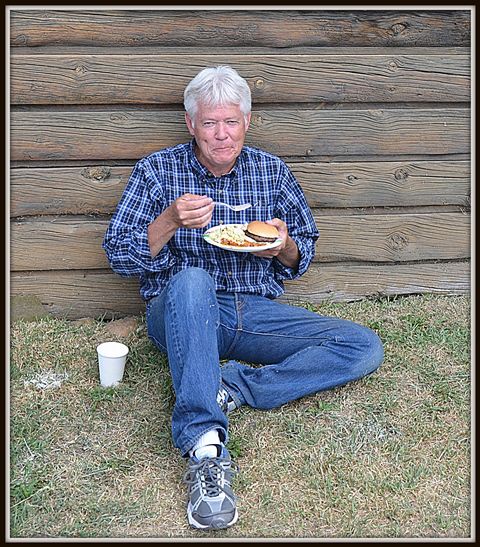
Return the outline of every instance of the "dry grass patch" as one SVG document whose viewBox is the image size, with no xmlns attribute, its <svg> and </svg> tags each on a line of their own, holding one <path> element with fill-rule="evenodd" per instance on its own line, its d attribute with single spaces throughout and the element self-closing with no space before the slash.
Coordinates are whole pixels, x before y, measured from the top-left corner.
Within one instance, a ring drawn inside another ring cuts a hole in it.
<svg viewBox="0 0 480 547">
<path fill-rule="evenodd" d="M 470 446 L 470 302 L 467 297 L 417 296 L 397 299 L 322 305 L 314 311 L 352 319 L 376 329 L 385 343 L 386 361 L 376 374 L 344 387 L 311 396 L 268 412 L 242 408 L 231 415 L 229 448 L 241 470 L 234 486 L 239 498 L 240 520 L 227 531 L 200 533 L 189 528 L 185 516 L 186 488 L 181 482 L 186 466 L 171 443 L 170 416 L 174 399 L 166 360 L 148 340 L 143 317 L 125 342 L 131 347 L 124 382 L 118 388 L 99 388 L 95 345 L 113 337 L 101 321 L 74 323 L 48 318 L 32 322 L 14 322 L 11 331 L 10 441 L 11 467 L 10 537 L 16 538 L 370 538 L 469 538 L 471 533 Z"/>
</svg>

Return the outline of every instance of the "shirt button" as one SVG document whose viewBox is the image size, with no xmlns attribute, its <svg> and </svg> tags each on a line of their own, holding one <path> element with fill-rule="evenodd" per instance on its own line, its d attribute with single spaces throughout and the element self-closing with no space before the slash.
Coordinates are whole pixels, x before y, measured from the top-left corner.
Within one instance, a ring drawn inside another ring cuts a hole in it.
<svg viewBox="0 0 480 547">
<path fill-rule="evenodd" d="M 227 275 L 231 276 L 233 274 L 231 273 L 233 272 L 229 271 L 228 270 Z"/>
</svg>

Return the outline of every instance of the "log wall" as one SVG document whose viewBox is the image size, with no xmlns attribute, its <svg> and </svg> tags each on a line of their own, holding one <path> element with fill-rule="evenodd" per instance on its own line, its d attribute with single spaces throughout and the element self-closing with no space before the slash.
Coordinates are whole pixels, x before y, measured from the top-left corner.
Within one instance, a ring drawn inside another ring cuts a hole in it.
<svg viewBox="0 0 480 547">
<path fill-rule="evenodd" d="M 247 144 L 258 146 L 284 158 L 303 187 L 321 233 L 313 266 L 302 279 L 287 284 L 286 301 L 346 300 L 417 293 L 461 294 L 470 291 L 471 83 L 471 12 L 467 10 L 207 10 L 9 9 L 10 54 L 10 280 L 12 297 L 35 296 L 50 313 L 63 317 L 116 317 L 143 312 L 137 281 L 122 278 L 110 271 L 100 242 L 135 162 L 148 153 L 190 139 L 183 118 L 183 88 L 202 67 L 229 63 L 246 78 L 252 90 L 253 110 Z"/>
</svg>

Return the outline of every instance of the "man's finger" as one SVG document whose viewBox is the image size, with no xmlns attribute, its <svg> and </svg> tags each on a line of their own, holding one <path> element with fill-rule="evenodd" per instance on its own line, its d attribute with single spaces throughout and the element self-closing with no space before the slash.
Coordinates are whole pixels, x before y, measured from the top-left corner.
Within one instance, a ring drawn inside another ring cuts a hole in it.
<svg viewBox="0 0 480 547">
<path fill-rule="evenodd" d="M 187 194 L 180 198 L 181 204 L 183 208 L 190 210 L 194 210 L 208 205 L 213 202 L 212 198 L 205 196 L 198 196 Z"/>
</svg>

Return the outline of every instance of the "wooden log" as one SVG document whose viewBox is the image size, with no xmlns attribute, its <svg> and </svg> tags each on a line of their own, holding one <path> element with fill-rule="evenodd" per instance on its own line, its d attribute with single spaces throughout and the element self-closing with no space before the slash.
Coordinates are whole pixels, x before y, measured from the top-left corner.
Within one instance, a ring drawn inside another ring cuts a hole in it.
<svg viewBox="0 0 480 547">
<path fill-rule="evenodd" d="M 423 108 L 421 109 L 315 110 L 260 110 L 253 113 L 251 126 L 247 135 L 247 144 L 262 148 L 280 156 L 336 156 L 414 154 L 467 154 L 470 150 L 470 114 L 467 108 Z M 92 111 L 17 111 L 11 113 L 11 160 L 81 160 L 138 159 L 158 149 L 187 141 L 190 137 L 184 123 L 183 112 L 119 109 L 112 112 Z"/>
<path fill-rule="evenodd" d="M 86 317 L 90 317 L 110 319 L 130 315 L 136 315 L 144 312 L 144 305 L 139 293 L 139 281 L 134 278 L 123 278 L 109 271 L 97 272 L 65 271 L 55 272 L 27 272 L 11 275 L 11 289 L 10 294 L 12 299 L 18 296 L 34 295 L 38 298 L 46 310 L 54 316 L 69 319 L 76 319 Z"/>
<path fill-rule="evenodd" d="M 10 41 L 13 46 L 59 46 L 63 45 L 112 46 L 141 46 L 200 47 L 263 46 L 280 48 L 298 46 L 414 46 L 469 46 L 471 29 L 471 10 L 262 10 L 54 10 L 24 10 L 13 7 L 10 12 Z"/>
<path fill-rule="evenodd" d="M 377 262 L 390 262 L 420 260 L 450 260 L 470 257 L 470 215 L 457 212 L 427 213 L 356 215 L 335 214 L 331 215 L 316 214 L 316 220 L 321 236 L 317 244 L 316 260 L 321 262 L 344 261 Z M 108 220 L 91 220 L 80 218 L 29 219 L 13 222 L 11 226 L 11 245 L 10 258 L 12 271 L 81 269 L 97 269 L 108 268 L 108 263 L 101 247 Z"/>
<path fill-rule="evenodd" d="M 75 219 L 55 218 L 47 220 L 31 220 L 12 223 L 11 228 L 10 266 L 12 271 L 84 269 L 109 268 L 108 262 L 101 246 L 108 223 L 107 221 L 90 220 L 83 218 Z"/>
<path fill-rule="evenodd" d="M 400 162 L 354 162 L 344 163 L 306 162 L 290 163 L 290 168 L 299 181 L 311 207 L 383 207 L 443 205 L 457 205 L 468 206 L 470 202 L 470 164 L 466 161 L 404 161 Z M 45 168 L 37 167 L 12 169 L 10 177 L 10 213 L 12 217 L 35 215 L 64 214 L 84 215 L 89 214 L 111 214 L 115 209 L 128 181 L 133 166 L 92 166 L 86 167 L 59 167 Z"/>
<path fill-rule="evenodd" d="M 463 54 L 442 48 L 443 54 L 431 53 L 431 48 L 424 53 L 392 50 L 381 54 L 374 52 L 358 54 L 355 49 L 344 48 L 336 54 L 300 54 L 294 55 L 233 53 L 228 55 L 210 52 L 202 54 L 196 51 L 187 53 L 133 54 L 124 51 L 119 54 L 103 54 L 96 50 L 89 54 L 64 53 L 60 50 L 57 54 L 29 54 L 13 55 L 10 59 L 10 97 L 13 104 L 182 104 L 184 88 L 201 68 L 222 64 L 233 65 L 250 84 L 254 104 L 270 103 L 341 102 L 470 102 L 470 52 L 465 49 Z"/>
<path fill-rule="evenodd" d="M 382 207 L 444 205 L 470 205 L 470 192 L 471 180 L 470 163 L 465 161 L 406 161 L 398 162 L 362 162 L 340 163 L 302 162 L 289 164 L 299 182 L 311 207 Z"/>
<path fill-rule="evenodd" d="M 97 166 L 93 165 L 88 167 L 28 168 L 12 169 L 10 175 L 10 213 L 12 217 L 33 215 L 68 214 L 80 215 L 113 213 L 119 201 L 127 183 L 132 170 L 132 166 L 124 167 Z"/>
<path fill-rule="evenodd" d="M 336 264 L 313 265 L 301 279 L 286 283 L 287 292 L 280 300 L 318 304 L 324 301 L 352 301 L 372 297 L 429 293 L 449 295 L 469 294 L 470 290 L 470 264 L 462 262 L 378 265 Z M 103 317 L 108 319 L 145 313 L 145 306 L 139 295 L 138 280 L 129 278 L 122 278 L 109 271 L 58 271 L 54 272 L 25 272 L 11 274 L 11 297 L 30 295 L 39 299 L 45 308 L 54 316 L 70 319 L 85 317 Z"/>
<path fill-rule="evenodd" d="M 286 301 L 320 303 L 325 300 L 334 301 L 350 301 L 398 295 L 421 294 L 440 294 L 451 295 L 468 294 L 471 289 L 470 266 L 468 262 L 442 262 L 436 263 L 377 265 L 350 264 L 346 265 L 336 264 L 314 264 L 302 278 L 286 283 L 287 291 L 282 299 Z"/>
<path fill-rule="evenodd" d="M 349 261 L 395 262 L 421 260 L 458 259 L 470 257 L 470 215 L 462 213 L 439 213 L 384 214 L 343 216 L 342 214 L 316 216 L 316 222 L 321 235 L 316 248 L 317 260 L 322 262 Z"/>
</svg>

